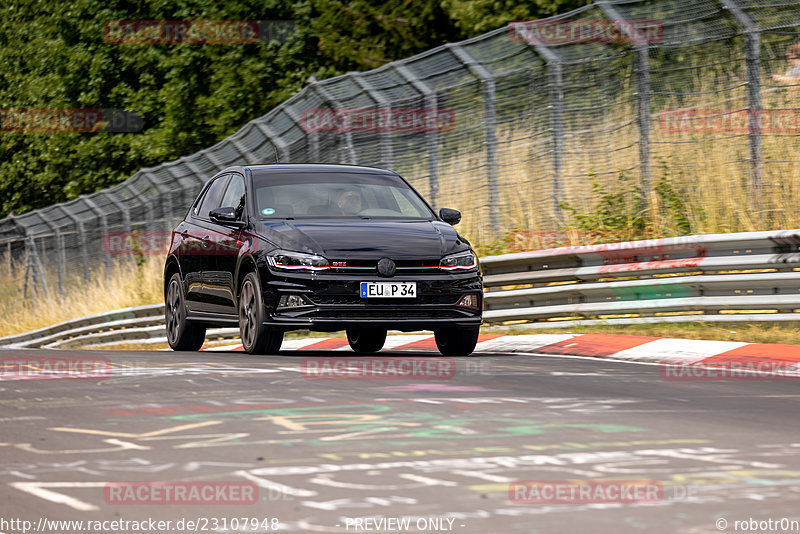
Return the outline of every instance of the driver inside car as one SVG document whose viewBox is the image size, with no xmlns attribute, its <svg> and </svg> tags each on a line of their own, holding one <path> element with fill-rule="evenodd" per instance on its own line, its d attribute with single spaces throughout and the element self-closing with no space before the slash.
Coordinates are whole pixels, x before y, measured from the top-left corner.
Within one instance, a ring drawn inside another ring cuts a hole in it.
<svg viewBox="0 0 800 534">
<path fill-rule="evenodd" d="M 345 189 L 340 195 L 336 203 L 337 206 L 343 215 L 356 215 L 362 211 L 362 201 L 360 193 L 355 189 Z"/>
</svg>

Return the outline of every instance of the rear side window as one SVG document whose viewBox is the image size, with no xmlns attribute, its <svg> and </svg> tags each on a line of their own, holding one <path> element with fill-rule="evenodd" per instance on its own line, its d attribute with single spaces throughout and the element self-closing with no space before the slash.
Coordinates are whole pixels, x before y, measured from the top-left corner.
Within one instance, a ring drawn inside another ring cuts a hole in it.
<svg viewBox="0 0 800 534">
<path fill-rule="evenodd" d="M 208 220 L 210 211 L 219 207 L 223 192 L 228 181 L 229 175 L 224 175 L 215 179 L 207 189 L 204 195 L 200 200 L 198 205 L 194 209 L 194 216 Z"/>
</svg>

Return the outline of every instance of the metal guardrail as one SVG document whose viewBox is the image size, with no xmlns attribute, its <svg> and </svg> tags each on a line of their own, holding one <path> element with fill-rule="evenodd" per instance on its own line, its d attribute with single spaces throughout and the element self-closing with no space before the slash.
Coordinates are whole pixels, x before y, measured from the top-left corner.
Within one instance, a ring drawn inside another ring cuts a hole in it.
<svg viewBox="0 0 800 534">
<path fill-rule="evenodd" d="M 566 247 L 481 258 L 485 289 L 484 318 L 487 323 L 525 322 L 528 328 L 551 328 L 597 324 L 622 324 L 695 321 L 800 321 L 800 229 L 793 230 L 689 236 L 597 245 Z M 80 346 L 106 346 L 125 343 L 166 343 L 162 303 L 117 310 L 68 321 L 23 334 L 0 338 L 0 348 L 64 348 Z M 225 339 L 238 338 L 238 328 L 209 329 L 209 336 Z"/>
<path fill-rule="evenodd" d="M 488 257 L 482 260 L 485 287 L 484 320 L 490 323 L 517 321 L 530 322 L 529 327 L 542 328 L 596 324 L 622 324 L 691 321 L 739 321 L 746 320 L 775 321 L 800 320 L 800 230 L 690 236 L 586 246 L 568 247 Z"/>
</svg>

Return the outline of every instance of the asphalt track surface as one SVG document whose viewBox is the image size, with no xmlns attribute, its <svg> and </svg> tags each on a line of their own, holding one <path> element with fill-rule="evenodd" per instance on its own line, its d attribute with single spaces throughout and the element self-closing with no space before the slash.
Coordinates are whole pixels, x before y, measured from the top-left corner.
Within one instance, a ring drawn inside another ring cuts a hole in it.
<svg viewBox="0 0 800 534">
<path fill-rule="evenodd" d="M 287 351 L 275 356 L 250 356 L 237 351 L 199 353 L 23 350 L 0 352 L 1 358 L 109 358 L 113 370 L 99 379 L 0 379 L 0 533 L 23 533 L 19 520 L 32 521 L 28 531 L 57 532 L 214 532 L 254 532 L 623 533 L 793 532 L 800 521 L 800 449 L 797 380 L 724 381 L 666 380 L 657 365 L 546 355 L 487 353 L 448 360 L 433 352 L 388 351 L 370 359 L 429 359 L 455 370 L 390 380 L 367 376 L 320 379 L 307 372 L 323 358 L 349 359 L 351 352 Z M 257 489 L 255 504 L 220 502 L 166 504 L 161 502 L 121 504 L 108 492 L 114 482 L 226 484 Z M 624 501 L 607 492 L 583 502 L 564 494 L 560 500 L 545 492 L 548 481 L 592 481 L 594 490 L 646 483 L 660 492 L 649 502 Z M 148 520 L 173 521 L 170 529 L 124 528 L 59 527 L 51 521 Z M 508 491 L 520 481 L 539 481 L 539 502 L 517 502 Z M 199 522 L 194 529 L 175 527 L 180 519 Z M 365 519 L 403 521 L 409 523 L 369 523 Z M 751 520 L 780 522 L 752 526 Z"/>
</svg>

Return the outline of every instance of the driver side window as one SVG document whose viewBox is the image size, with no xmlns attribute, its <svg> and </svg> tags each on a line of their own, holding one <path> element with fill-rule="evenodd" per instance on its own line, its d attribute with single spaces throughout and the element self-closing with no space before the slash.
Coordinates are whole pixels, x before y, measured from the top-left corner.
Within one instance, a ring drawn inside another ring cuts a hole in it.
<svg viewBox="0 0 800 534">
<path fill-rule="evenodd" d="M 234 207 L 236 210 L 237 219 L 242 221 L 245 207 L 245 186 L 243 177 L 238 174 L 232 174 L 226 190 L 221 202 L 220 207 Z"/>
</svg>

